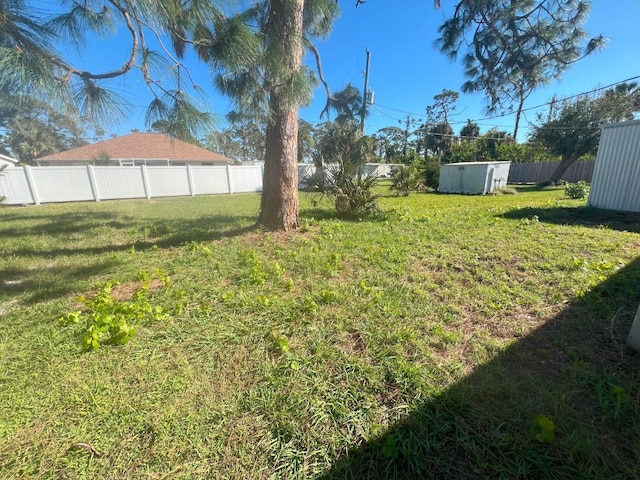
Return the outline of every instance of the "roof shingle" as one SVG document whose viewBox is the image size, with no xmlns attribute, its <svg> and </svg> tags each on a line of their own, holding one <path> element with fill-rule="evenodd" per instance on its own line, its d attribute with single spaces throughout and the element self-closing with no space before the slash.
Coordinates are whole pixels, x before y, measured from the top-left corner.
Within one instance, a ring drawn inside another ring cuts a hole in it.
<svg viewBox="0 0 640 480">
<path fill-rule="evenodd" d="M 219 154 L 160 133 L 151 133 L 136 132 L 100 142 L 41 157 L 36 160 L 89 160 L 96 157 L 105 152 L 114 160 L 123 159 L 165 159 L 176 161 L 232 162 L 232 160 Z"/>
</svg>

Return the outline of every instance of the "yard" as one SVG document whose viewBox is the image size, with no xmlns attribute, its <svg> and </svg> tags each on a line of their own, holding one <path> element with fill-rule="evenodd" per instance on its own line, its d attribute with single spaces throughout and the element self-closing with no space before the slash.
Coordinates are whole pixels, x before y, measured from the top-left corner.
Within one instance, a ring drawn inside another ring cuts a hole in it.
<svg viewBox="0 0 640 480">
<path fill-rule="evenodd" d="M 640 476 L 640 357 L 625 350 L 624 341 L 640 301 L 640 217 L 599 212 L 564 197 L 563 189 L 522 188 L 519 195 L 477 196 L 418 194 L 405 198 L 383 196 L 381 218 L 352 222 L 334 218 L 329 207 L 313 208 L 309 196 L 302 195 L 302 230 L 289 234 L 266 233 L 252 227 L 260 200 L 256 194 L 0 208 L 0 477 L 5 478 L 99 479 L 260 478 L 545 478 L 627 479 Z M 92 345 L 86 322 L 110 321 L 117 315 L 126 316 L 129 341 L 121 345 Z"/>
</svg>

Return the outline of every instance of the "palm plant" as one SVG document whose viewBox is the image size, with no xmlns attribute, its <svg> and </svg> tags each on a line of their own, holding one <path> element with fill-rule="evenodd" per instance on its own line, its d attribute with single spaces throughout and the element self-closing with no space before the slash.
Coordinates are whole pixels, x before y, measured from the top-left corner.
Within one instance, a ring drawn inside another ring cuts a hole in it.
<svg viewBox="0 0 640 480">
<path fill-rule="evenodd" d="M 396 169 L 392 176 L 391 181 L 390 190 L 395 191 L 397 195 L 409 196 L 411 191 L 417 188 L 418 181 L 415 168 L 411 166 L 409 167 L 403 165 Z"/>
<path fill-rule="evenodd" d="M 320 168 L 316 167 L 315 172 L 307 176 L 304 181 L 308 189 L 319 194 L 320 199 L 327 197 L 333 204 L 339 215 L 348 218 L 361 218 L 379 213 L 376 198 L 380 197 L 372 192 L 373 188 L 378 184 L 379 176 L 375 173 L 366 173 L 363 165 L 355 164 L 349 161 L 346 156 L 342 156 L 328 163 L 316 157 L 316 165 L 321 164 Z M 319 203 L 319 199 L 314 199 L 315 204 Z"/>
<path fill-rule="evenodd" d="M 358 88 L 349 83 L 342 89 L 327 97 L 327 102 L 320 116 L 323 117 L 325 114 L 328 118 L 331 110 L 336 113 L 335 123 L 344 123 L 357 121 L 357 118 L 361 116 L 363 112 L 363 98 Z M 366 115 L 366 108 L 364 112 Z"/>
</svg>

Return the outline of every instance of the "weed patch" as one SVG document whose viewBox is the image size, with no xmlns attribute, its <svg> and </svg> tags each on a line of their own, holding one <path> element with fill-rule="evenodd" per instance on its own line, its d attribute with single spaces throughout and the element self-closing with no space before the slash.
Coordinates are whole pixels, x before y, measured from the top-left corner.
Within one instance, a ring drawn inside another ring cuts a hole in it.
<svg viewBox="0 0 640 480">
<path fill-rule="evenodd" d="M 62 327 L 82 323 L 81 338 L 81 346 L 84 351 L 94 350 L 102 345 L 121 345 L 128 342 L 136 332 L 136 326 L 145 322 L 164 319 L 168 318 L 168 313 L 162 306 L 152 305 L 149 299 L 149 292 L 152 287 L 155 289 L 168 284 L 170 280 L 169 276 L 150 277 L 147 272 L 142 271 L 138 275 L 140 281 L 135 284 L 122 285 L 112 280 L 97 285 L 95 292 L 88 297 L 79 297 L 78 302 L 82 304 L 83 308 L 66 314 L 59 319 L 59 323 Z"/>
</svg>

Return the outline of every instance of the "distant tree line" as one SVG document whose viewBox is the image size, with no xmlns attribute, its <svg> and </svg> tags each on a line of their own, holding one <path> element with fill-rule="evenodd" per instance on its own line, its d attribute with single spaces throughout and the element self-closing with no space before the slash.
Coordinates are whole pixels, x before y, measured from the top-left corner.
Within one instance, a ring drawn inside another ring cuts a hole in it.
<svg viewBox="0 0 640 480">
<path fill-rule="evenodd" d="M 318 158 L 330 162 L 336 158 L 348 157 L 352 163 L 374 162 L 419 165 L 483 161 L 507 161 L 518 163 L 562 161 L 561 167 L 549 179 L 556 182 L 571 164 L 581 158 L 594 158 L 597 152 L 601 126 L 608 123 L 634 119 L 640 111 L 640 89 L 636 83 L 621 83 L 611 88 L 563 101 L 551 101 L 547 111 L 538 115 L 526 141 L 518 144 L 507 130 L 492 128 L 483 133 L 477 123 L 469 120 L 455 133 L 449 121 L 456 110 L 457 91 L 445 90 L 434 97 L 434 103 L 426 107 L 426 121 L 418 123 L 409 118 L 399 126 L 388 126 L 367 137 L 360 132 L 358 120 L 362 98 L 360 92 L 350 85 L 334 93 L 325 115 L 335 114 L 335 119 L 315 124 L 299 119 L 297 162 L 319 162 Z M 30 97 L 16 97 L 0 92 L 0 152 L 19 158 L 22 163 L 30 163 L 38 157 L 87 144 L 91 140 L 100 140 L 105 132 L 101 127 L 87 124 L 71 113 L 65 114 L 53 109 L 46 103 Z M 168 131 L 162 121 L 155 122 L 150 130 L 169 134 L 219 153 L 240 162 L 264 161 L 266 145 L 266 121 L 231 113 L 224 129 L 212 130 L 199 140 L 190 134 Z"/>
</svg>

